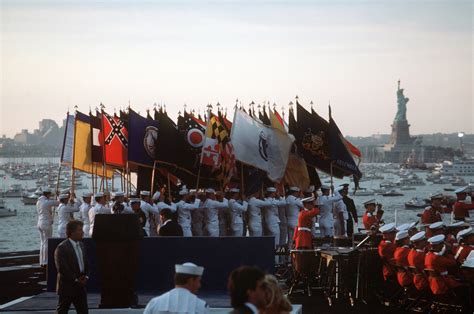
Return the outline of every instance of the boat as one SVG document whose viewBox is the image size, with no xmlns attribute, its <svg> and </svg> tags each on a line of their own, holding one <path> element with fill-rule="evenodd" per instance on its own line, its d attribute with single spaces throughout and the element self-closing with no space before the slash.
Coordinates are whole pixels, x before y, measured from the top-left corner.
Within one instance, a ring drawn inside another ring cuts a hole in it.
<svg viewBox="0 0 474 314">
<path fill-rule="evenodd" d="M 41 195 L 41 191 L 39 190 L 37 190 L 33 193 L 24 194 L 22 197 L 22 201 L 24 205 L 36 205 L 38 199 Z"/>
<path fill-rule="evenodd" d="M 414 209 L 425 208 L 430 205 L 425 200 L 415 197 L 409 200 L 410 201 L 405 202 L 405 208 L 410 209 Z"/>
<path fill-rule="evenodd" d="M 3 199 L 0 199 L 0 218 L 4 218 L 7 217 L 16 216 L 17 214 L 16 210 L 12 210 L 5 207 L 5 203 Z"/>
<path fill-rule="evenodd" d="M 474 175 L 474 159 L 470 158 L 470 159 L 465 158 L 465 159 L 458 158 L 454 158 L 453 162 L 448 161 L 444 161 L 441 166 L 440 168 L 440 172 L 444 175 L 456 175 L 467 176 Z"/>
<path fill-rule="evenodd" d="M 383 193 L 382 192 L 382 196 L 386 197 L 403 196 L 404 194 L 396 190 L 390 190 L 389 192 Z"/>
<path fill-rule="evenodd" d="M 361 189 L 360 190 L 354 191 L 351 192 L 351 195 L 354 196 L 370 196 L 375 195 L 375 192 L 371 190 Z"/>
<path fill-rule="evenodd" d="M 444 188 L 443 190 L 448 192 L 452 192 L 456 190 L 455 188 L 451 188 L 447 187 L 449 188 Z"/>
<path fill-rule="evenodd" d="M 412 186 L 401 186 L 400 189 L 401 190 L 405 191 L 408 190 L 416 190 L 416 187 Z"/>
<path fill-rule="evenodd" d="M 9 190 L 4 191 L 2 197 L 21 197 L 23 193 L 23 186 L 22 188 L 21 184 L 13 184 L 7 189 Z"/>
</svg>

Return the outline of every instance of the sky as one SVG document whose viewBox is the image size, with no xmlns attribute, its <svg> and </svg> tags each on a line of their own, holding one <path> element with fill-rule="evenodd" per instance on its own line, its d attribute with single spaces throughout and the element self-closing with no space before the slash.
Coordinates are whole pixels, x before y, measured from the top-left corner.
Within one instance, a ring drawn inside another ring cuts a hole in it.
<svg viewBox="0 0 474 314">
<path fill-rule="evenodd" d="M 280 111 L 298 96 L 300 103 L 309 109 L 311 100 L 315 110 L 323 117 L 328 117 L 328 103 L 332 108 L 332 115 L 344 135 L 361 136 L 390 133 L 397 108 L 396 98 L 397 82 L 399 78 L 409 100 L 407 115 L 412 134 L 474 132 L 473 73 L 473 2 L 468 0 L 394 1 L 383 0 L 363 1 L 198 1 L 45 1 L 1 0 L 1 76 L 0 133 L 10 137 L 21 130 L 37 128 L 39 119 L 50 118 L 60 122 L 76 105 L 79 111 L 87 112 L 102 103 L 109 113 L 129 105 L 143 114 L 155 104 L 165 104 L 170 116 L 175 118 L 186 103 L 188 110 L 205 111 L 206 105 L 219 103 L 228 108 L 230 117 L 237 98 L 241 104 L 271 102 Z"/>
</svg>

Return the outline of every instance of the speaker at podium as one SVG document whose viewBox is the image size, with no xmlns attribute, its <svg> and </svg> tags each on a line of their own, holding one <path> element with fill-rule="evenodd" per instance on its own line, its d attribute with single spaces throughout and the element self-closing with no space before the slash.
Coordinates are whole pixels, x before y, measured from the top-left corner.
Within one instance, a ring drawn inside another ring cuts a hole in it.
<svg viewBox="0 0 474 314">
<path fill-rule="evenodd" d="M 99 214 L 95 216 L 93 234 L 92 238 L 96 241 L 96 254 L 98 259 L 99 279 L 101 295 L 100 308 L 120 308 L 133 306 L 136 302 L 135 294 L 136 278 L 138 270 L 139 244 L 143 236 L 143 230 L 139 222 L 139 217 L 134 214 Z"/>
</svg>

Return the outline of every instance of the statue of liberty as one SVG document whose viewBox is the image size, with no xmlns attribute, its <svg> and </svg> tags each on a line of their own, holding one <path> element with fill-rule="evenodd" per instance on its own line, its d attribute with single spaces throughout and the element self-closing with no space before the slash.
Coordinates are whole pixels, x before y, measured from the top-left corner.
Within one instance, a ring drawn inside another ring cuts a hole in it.
<svg viewBox="0 0 474 314">
<path fill-rule="evenodd" d="M 406 105 L 409 100 L 409 98 L 405 97 L 403 93 L 404 90 L 400 88 L 400 80 L 398 80 L 398 84 L 397 97 L 398 108 L 397 113 L 395 118 L 395 122 L 404 121 L 406 121 L 406 112 L 407 108 Z"/>
</svg>

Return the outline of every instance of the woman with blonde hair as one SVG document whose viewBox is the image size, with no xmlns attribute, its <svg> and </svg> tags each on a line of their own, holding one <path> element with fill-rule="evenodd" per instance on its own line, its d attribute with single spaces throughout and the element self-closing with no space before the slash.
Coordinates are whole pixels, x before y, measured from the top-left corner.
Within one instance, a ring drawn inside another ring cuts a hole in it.
<svg viewBox="0 0 474 314">
<path fill-rule="evenodd" d="M 278 283 L 277 279 L 272 275 L 266 275 L 263 282 L 263 289 L 265 292 L 265 308 L 261 309 L 261 313 L 266 314 L 288 314 L 292 311 L 292 306 L 288 299 L 284 296 L 283 292 Z"/>
</svg>

